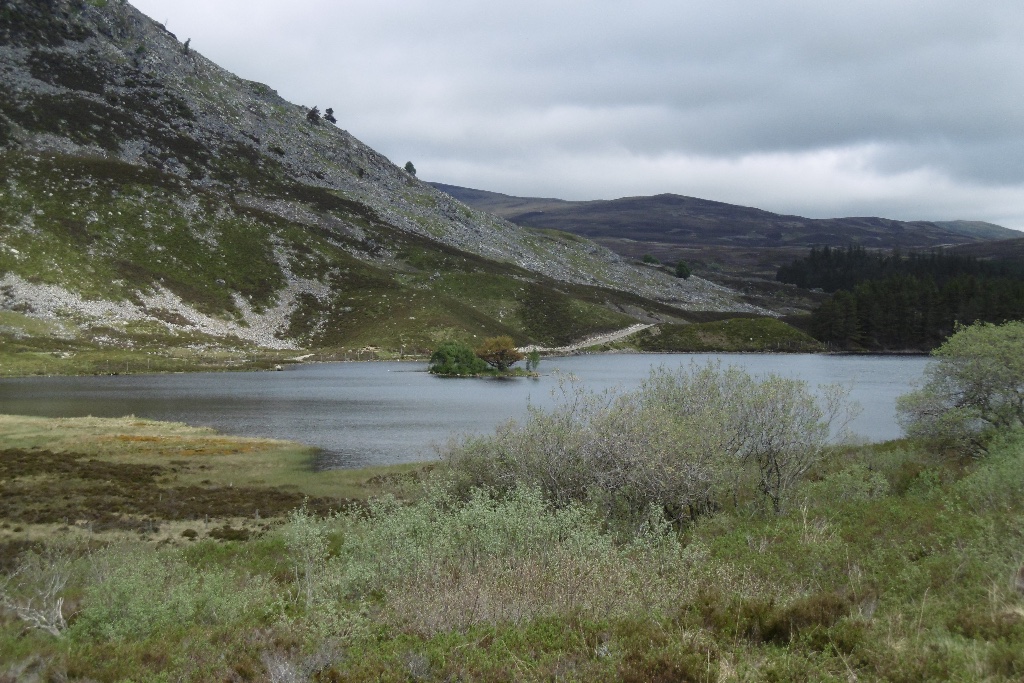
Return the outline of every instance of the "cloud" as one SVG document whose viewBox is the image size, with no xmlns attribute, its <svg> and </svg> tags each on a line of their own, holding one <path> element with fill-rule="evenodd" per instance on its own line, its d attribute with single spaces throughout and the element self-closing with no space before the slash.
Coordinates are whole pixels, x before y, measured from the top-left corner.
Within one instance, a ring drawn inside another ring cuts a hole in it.
<svg viewBox="0 0 1024 683">
<path fill-rule="evenodd" d="M 816 216 L 849 214 L 912 218 L 972 218 L 1024 228 L 1024 109 L 1019 105 L 1024 89 L 1024 6 L 1017 0 L 960 1 L 876 0 L 839 4 L 808 0 L 712 0 L 613 2 L 609 0 L 523 0 L 517 3 L 406 0 L 354 3 L 302 0 L 282 3 L 265 0 L 138 0 L 137 6 L 192 43 L 193 47 L 243 77 L 266 82 L 294 102 L 334 107 L 342 127 L 400 163 L 413 158 L 421 177 L 510 193 L 577 198 L 600 198 L 667 191 Z"/>
</svg>

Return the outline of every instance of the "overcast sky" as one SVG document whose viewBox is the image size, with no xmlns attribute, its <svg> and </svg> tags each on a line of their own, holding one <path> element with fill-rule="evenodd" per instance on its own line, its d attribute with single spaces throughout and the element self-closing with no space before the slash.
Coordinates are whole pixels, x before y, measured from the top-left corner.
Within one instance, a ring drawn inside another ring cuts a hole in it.
<svg viewBox="0 0 1024 683">
<path fill-rule="evenodd" d="M 814 0 L 520 0 L 512 3 L 471 0 L 132 0 L 133 4 L 209 58 L 242 77 L 266 83 L 292 102 L 334 108 L 339 125 L 398 164 L 413 160 L 420 178 L 523 196 L 598 199 L 669 192 L 813 217 L 878 215 L 898 219 L 974 219 L 1024 230 L 1024 2 L 1017 0 L 864 0 L 841 2 Z"/>
</svg>

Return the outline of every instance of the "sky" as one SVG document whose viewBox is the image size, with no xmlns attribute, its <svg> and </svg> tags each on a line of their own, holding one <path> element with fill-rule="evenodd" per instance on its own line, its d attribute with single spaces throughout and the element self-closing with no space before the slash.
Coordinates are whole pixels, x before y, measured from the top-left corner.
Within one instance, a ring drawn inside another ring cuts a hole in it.
<svg viewBox="0 0 1024 683">
<path fill-rule="evenodd" d="M 339 125 L 399 165 L 412 160 L 421 179 L 516 195 L 583 200 L 674 193 L 811 217 L 878 216 L 903 220 L 984 220 L 1024 231 L 1024 1 L 1008 0 L 866 0 L 839 2 L 816 0 L 520 0 L 512 2 L 469 0 L 130 0 L 205 56 L 242 77 L 268 84 L 291 102 L 334 109 Z"/>
</svg>

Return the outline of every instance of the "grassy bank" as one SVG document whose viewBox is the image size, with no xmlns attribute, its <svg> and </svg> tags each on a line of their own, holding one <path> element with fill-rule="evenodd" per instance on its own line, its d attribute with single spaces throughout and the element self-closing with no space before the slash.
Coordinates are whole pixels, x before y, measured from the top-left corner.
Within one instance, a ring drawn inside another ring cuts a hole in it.
<svg viewBox="0 0 1024 683">
<path fill-rule="evenodd" d="M 722 320 L 715 320 L 685 324 L 661 324 L 644 330 L 622 341 L 601 348 L 626 350 L 631 349 L 648 352 L 788 352 L 811 353 L 824 351 L 824 346 L 806 333 L 777 319 L 760 317 L 736 317 Z"/>
<path fill-rule="evenodd" d="M 261 348 L 241 343 L 230 345 L 223 339 L 199 336 L 190 344 L 178 338 L 160 338 L 130 345 L 105 345 L 79 339 L 64 339 L 48 337 L 17 337 L 3 334 L 2 327 L 3 312 L 0 312 L 0 377 L 101 375 L 182 372 L 207 372 L 269 370 L 301 362 L 352 361 L 414 359 L 425 360 L 429 354 L 429 349 L 410 346 L 392 350 L 375 347 L 334 347 L 309 350 L 277 350 Z"/>
<path fill-rule="evenodd" d="M 239 538 L 266 531 L 305 501 L 322 513 L 357 505 L 386 491 L 394 492 L 405 478 L 413 479 L 423 465 L 319 472 L 310 469 L 314 449 L 292 442 L 224 436 L 209 429 L 129 417 L 114 419 L 89 417 L 58 419 L 0 415 L 0 544 L 63 538 L 110 541 L 131 538 L 180 546 L 191 538 L 216 537 L 218 529 L 237 528 Z M 188 528 L 197 535 L 180 536 Z"/>
<path fill-rule="evenodd" d="M 982 461 L 953 463 L 903 442 L 837 449 L 811 473 L 781 514 L 726 508 L 679 529 L 653 521 L 631 533 L 611 529 L 586 506 L 550 507 L 535 490 L 521 489 L 498 499 L 481 491 L 460 502 L 435 484 L 425 488 L 415 466 L 374 471 L 310 473 L 307 450 L 285 442 L 229 438 L 205 430 L 129 418 L 57 420 L 0 417 L 3 571 L 24 570 L 5 585 L 10 601 L 0 620 L 0 677 L 98 680 L 631 680 L 635 681 L 1018 680 L 1024 673 L 1024 602 L 1016 584 L 1024 522 L 1024 433 L 1006 434 Z M 11 606 L 46 607 L 46 588 L 56 577 L 67 623 L 58 636 L 27 627 Z"/>
<path fill-rule="evenodd" d="M 239 343 L 233 346 L 213 337 L 197 337 L 191 345 L 176 338 L 153 338 L 149 343 L 139 342 L 127 347 L 123 345 L 111 346 L 84 340 L 41 336 L 3 336 L 3 317 L 0 313 L 0 378 L 51 375 L 99 375 L 174 372 L 206 372 L 250 370 L 268 370 L 300 362 L 415 359 L 427 360 L 436 345 L 401 345 L 391 348 L 372 346 L 352 347 L 334 346 L 301 350 L 270 350 Z M 654 352 L 821 352 L 825 347 L 802 331 L 773 318 L 739 317 L 694 322 L 687 324 L 660 324 L 618 342 L 592 347 L 588 351 L 631 350 Z M 559 337 L 571 342 L 579 337 Z"/>
</svg>

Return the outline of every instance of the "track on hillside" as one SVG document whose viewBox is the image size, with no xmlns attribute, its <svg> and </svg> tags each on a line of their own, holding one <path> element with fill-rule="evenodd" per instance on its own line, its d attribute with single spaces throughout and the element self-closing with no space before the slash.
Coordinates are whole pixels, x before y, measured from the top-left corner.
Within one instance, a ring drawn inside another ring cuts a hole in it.
<svg viewBox="0 0 1024 683">
<path fill-rule="evenodd" d="M 556 347 L 546 347 L 535 345 L 518 348 L 521 352 L 526 353 L 536 351 L 553 354 L 574 352 L 584 348 L 618 341 L 653 326 L 649 324 L 635 324 L 629 327 L 615 331 L 591 336 L 569 345 Z"/>
</svg>

